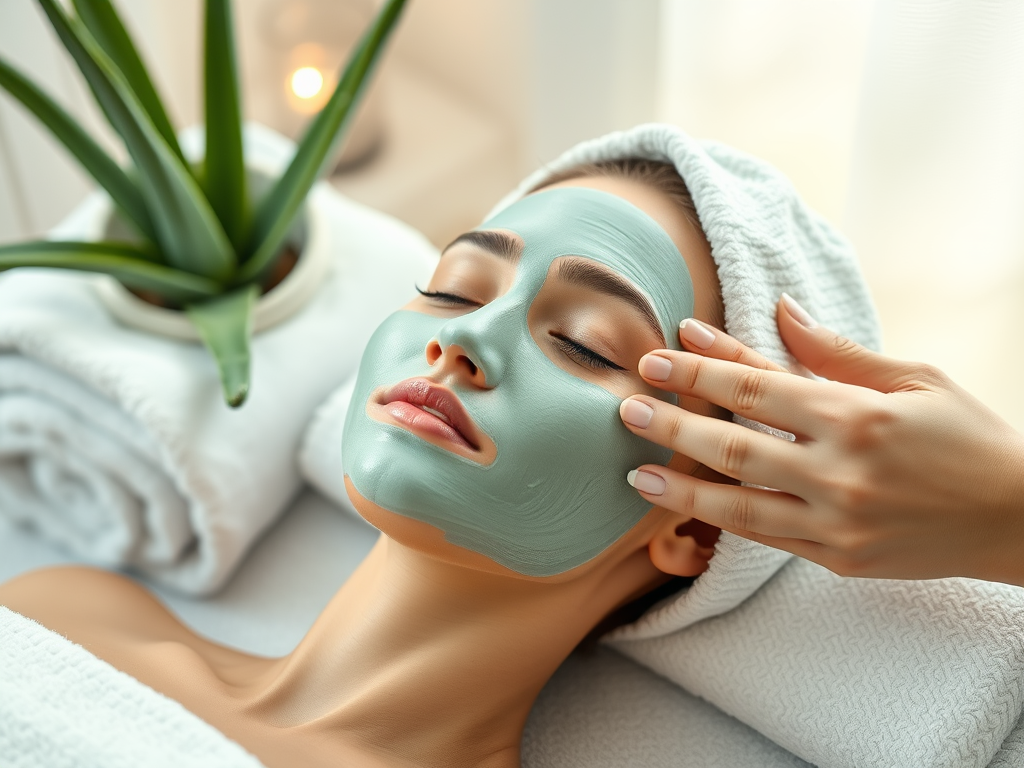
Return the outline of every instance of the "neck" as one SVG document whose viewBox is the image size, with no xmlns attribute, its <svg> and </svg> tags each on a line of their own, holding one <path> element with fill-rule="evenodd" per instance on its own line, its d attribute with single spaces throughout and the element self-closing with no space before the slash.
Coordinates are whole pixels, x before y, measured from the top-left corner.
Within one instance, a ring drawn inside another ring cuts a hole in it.
<svg viewBox="0 0 1024 768">
<path fill-rule="evenodd" d="M 419 765 L 518 766 L 520 737 L 530 708 L 544 684 L 583 637 L 610 609 L 630 596 L 608 586 L 608 575 L 598 573 L 554 584 L 476 572 L 432 558 L 382 536 L 370 554 L 340 590 L 295 651 L 275 664 L 257 693 L 257 707 L 278 726 L 300 726 L 333 735 L 382 758 Z"/>
</svg>

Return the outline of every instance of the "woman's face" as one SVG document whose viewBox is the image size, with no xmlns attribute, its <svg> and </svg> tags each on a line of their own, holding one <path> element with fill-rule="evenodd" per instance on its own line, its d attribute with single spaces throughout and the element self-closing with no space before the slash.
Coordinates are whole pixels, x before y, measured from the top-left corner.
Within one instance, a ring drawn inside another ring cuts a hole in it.
<svg viewBox="0 0 1024 768">
<path fill-rule="evenodd" d="M 434 526 L 447 541 L 525 577 L 546 577 L 570 571 L 607 550 L 651 510 L 626 482 L 625 473 L 643 463 L 667 463 L 671 453 L 627 432 L 618 417 L 620 399 L 639 392 L 665 397 L 645 384 L 636 371 L 639 358 L 652 349 L 677 346 L 677 322 L 694 314 L 691 262 L 702 279 L 710 264 L 702 234 L 694 230 L 668 198 L 635 182 L 605 178 L 573 180 L 528 196 L 453 243 L 443 255 L 431 281 L 419 297 L 384 322 L 367 345 L 345 429 L 344 468 L 357 508 L 371 507 Z"/>
</svg>

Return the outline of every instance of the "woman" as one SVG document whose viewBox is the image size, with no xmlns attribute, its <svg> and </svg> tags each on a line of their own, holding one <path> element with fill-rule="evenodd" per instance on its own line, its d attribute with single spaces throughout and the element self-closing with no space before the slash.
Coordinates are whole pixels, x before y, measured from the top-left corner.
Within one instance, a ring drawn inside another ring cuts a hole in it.
<svg viewBox="0 0 1024 768">
<path fill-rule="evenodd" d="M 706 569 L 718 531 L 640 500 L 624 481 L 628 469 L 648 461 L 666 462 L 670 453 L 626 432 L 615 416 L 620 400 L 634 394 L 659 395 L 636 371 L 643 354 L 669 345 L 680 318 L 695 315 L 706 323 L 721 323 L 721 299 L 709 249 L 691 208 L 677 202 L 686 189 L 670 165 L 628 162 L 557 182 L 523 199 L 450 246 L 422 294 L 383 324 L 368 345 L 345 433 L 345 474 L 354 506 L 385 534 L 292 653 L 281 659 L 260 658 L 212 643 L 185 628 L 144 589 L 121 576 L 83 568 L 48 569 L 0 585 L 0 603 L 79 643 L 100 658 L 177 701 L 257 755 L 266 765 L 517 766 L 521 732 L 536 694 L 575 646 L 617 610 Z M 672 467 L 714 481 L 723 479 L 684 458 L 672 458 Z"/>
</svg>

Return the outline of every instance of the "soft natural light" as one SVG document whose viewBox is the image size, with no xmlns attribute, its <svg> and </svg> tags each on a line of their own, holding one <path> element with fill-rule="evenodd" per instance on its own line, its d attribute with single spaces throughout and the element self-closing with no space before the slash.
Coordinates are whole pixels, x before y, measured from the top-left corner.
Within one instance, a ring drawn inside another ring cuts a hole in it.
<svg viewBox="0 0 1024 768">
<path fill-rule="evenodd" d="M 291 87 L 294 94 L 300 98 L 305 99 L 310 99 L 317 95 L 321 90 L 323 86 L 324 80 L 323 76 L 319 70 L 313 67 L 302 67 L 293 72 L 291 79 Z"/>
</svg>

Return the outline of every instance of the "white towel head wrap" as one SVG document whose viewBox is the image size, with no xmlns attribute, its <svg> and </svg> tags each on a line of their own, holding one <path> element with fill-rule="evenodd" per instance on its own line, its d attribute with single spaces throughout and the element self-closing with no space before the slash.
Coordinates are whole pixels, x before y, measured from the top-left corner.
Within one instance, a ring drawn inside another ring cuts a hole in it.
<svg viewBox="0 0 1024 768">
<path fill-rule="evenodd" d="M 689 189 L 718 271 L 725 311 L 725 331 L 772 361 L 788 366 L 794 363 L 778 334 L 775 307 L 782 291 L 794 296 L 821 324 L 870 348 L 880 348 L 880 329 L 875 311 L 852 248 L 842 236 L 803 203 L 790 182 L 769 164 L 718 143 L 696 141 L 674 125 L 648 124 L 581 143 L 528 177 L 496 206 L 488 218 L 560 172 L 585 164 L 629 158 L 640 158 L 673 163 Z M 730 610 L 755 593 L 792 555 L 722 532 L 708 570 L 690 588 L 657 604 L 637 621 L 614 631 L 608 639 L 629 640 L 662 636 Z"/>
</svg>

